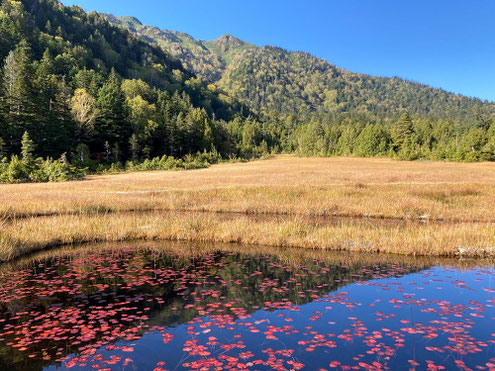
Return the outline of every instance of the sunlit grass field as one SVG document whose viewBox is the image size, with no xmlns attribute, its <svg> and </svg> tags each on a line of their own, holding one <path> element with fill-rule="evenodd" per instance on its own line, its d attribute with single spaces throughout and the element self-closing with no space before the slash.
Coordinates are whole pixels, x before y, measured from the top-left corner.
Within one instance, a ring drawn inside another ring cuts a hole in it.
<svg viewBox="0 0 495 371">
<path fill-rule="evenodd" d="M 466 164 L 434 162 L 400 162 L 386 159 L 334 158 L 300 158 L 289 156 L 279 156 L 271 159 L 246 163 L 215 165 L 208 169 L 93 176 L 82 182 L 0 185 L 0 258 L 8 260 L 28 252 L 62 244 L 139 239 L 238 242 L 257 245 L 303 247 L 353 251 L 386 252 L 413 255 L 461 256 L 495 256 L 495 163 Z"/>
</svg>

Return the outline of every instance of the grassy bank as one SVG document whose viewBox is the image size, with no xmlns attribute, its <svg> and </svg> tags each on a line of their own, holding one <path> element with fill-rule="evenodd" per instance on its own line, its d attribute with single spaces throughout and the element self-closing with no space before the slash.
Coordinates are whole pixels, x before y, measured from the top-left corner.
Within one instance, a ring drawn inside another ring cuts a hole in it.
<svg viewBox="0 0 495 371">
<path fill-rule="evenodd" d="M 399 162 L 384 159 L 300 158 L 280 156 L 273 159 L 248 163 L 215 165 L 207 169 L 171 172 L 151 172 L 93 176 L 83 182 L 0 185 L 0 259 L 9 260 L 27 252 L 61 244 L 139 239 L 239 242 L 258 245 L 303 247 L 353 251 L 375 251 L 414 255 L 439 256 L 485 256 L 495 254 L 495 207 L 495 164 L 487 163 L 470 164 Z M 396 223 L 372 222 L 358 222 L 370 218 L 409 221 Z M 355 221 L 328 221 L 330 216 L 343 216 L 359 219 Z M 431 221 L 427 223 L 411 222 L 419 220 Z"/>
<path fill-rule="evenodd" d="M 332 222 L 316 221 L 312 218 L 296 217 L 261 218 L 242 216 L 227 218 L 220 214 L 200 213 L 171 213 L 132 214 L 113 214 L 86 216 L 76 215 L 26 219 L 15 221 L 4 227 L 0 236 L 0 259 L 10 260 L 27 253 L 53 246 L 90 242 L 142 240 L 160 240 L 216 242 L 285 247 L 294 247 L 359 252 L 380 252 L 419 256 L 447 256 L 486 257 L 495 255 L 495 230 L 491 223 L 433 223 L 425 224 L 413 222 L 404 223 L 358 222 L 339 220 Z"/>
</svg>

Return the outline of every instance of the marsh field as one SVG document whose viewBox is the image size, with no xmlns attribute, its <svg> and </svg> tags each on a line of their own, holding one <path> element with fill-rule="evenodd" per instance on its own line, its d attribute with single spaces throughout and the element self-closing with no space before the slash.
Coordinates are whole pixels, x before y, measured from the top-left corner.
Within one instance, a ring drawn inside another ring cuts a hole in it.
<svg viewBox="0 0 495 371">
<path fill-rule="evenodd" d="M 0 259 L 9 260 L 24 254 L 49 247 L 82 243 L 136 240 L 179 240 L 349 251 L 380 252 L 410 255 L 465 257 L 487 257 L 495 254 L 495 163 L 402 162 L 384 159 L 338 158 L 301 158 L 290 156 L 277 156 L 271 159 L 244 163 L 214 165 L 208 169 L 181 171 L 147 172 L 92 176 L 83 181 L 59 183 L 0 185 Z"/>
<path fill-rule="evenodd" d="M 383 159 L 333 158 L 303 158 L 279 156 L 270 159 L 245 163 L 214 165 L 210 169 L 93 176 L 78 182 L 0 185 L 1 224 L 0 305 L 0 369 L 17 370 L 237 370 L 491 370 L 495 369 L 493 322 L 495 318 L 495 231 L 495 164 L 460 164 L 429 162 L 399 162 Z"/>
</svg>

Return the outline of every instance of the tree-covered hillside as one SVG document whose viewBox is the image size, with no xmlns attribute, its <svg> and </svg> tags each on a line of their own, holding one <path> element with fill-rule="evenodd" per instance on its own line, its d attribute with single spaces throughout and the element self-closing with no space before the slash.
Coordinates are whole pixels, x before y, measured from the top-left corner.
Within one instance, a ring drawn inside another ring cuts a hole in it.
<svg viewBox="0 0 495 371">
<path fill-rule="evenodd" d="M 33 144 L 33 155 L 58 157 L 63 153 L 85 162 L 88 157 L 124 159 L 168 155 L 181 156 L 222 146 L 222 129 L 215 123 L 213 118 L 229 120 L 248 111 L 236 101 L 196 78 L 194 74 L 183 67 L 180 61 L 159 48 L 110 23 L 97 13 L 85 13 L 80 7 L 65 7 L 56 0 L 2 0 L 0 6 L 0 156 L 20 154 L 23 135 L 27 133 Z"/>
<path fill-rule="evenodd" d="M 465 161 L 495 160 L 495 133 L 494 104 L 464 97 L 399 79 L 379 78 L 347 72 L 305 53 L 295 53 L 272 47 L 259 48 L 227 34 L 214 41 L 198 41 L 185 34 L 143 26 L 134 18 L 108 18 L 122 27 L 111 24 L 105 17 L 94 12 L 88 14 L 78 7 L 65 7 L 56 0 L 0 0 L 0 182 L 63 180 L 83 177 L 86 171 L 123 170 L 145 170 L 201 167 L 223 159 L 250 158 L 275 153 L 296 153 L 302 155 L 386 156 L 402 159 L 431 159 Z"/>
<path fill-rule="evenodd" d="M 177 58 L 191 71 L 195 71 L 197 75 L 209 81 L 216 81 L 220 79 L 226 66 L 222 59 L 210 50 L 200 41 L 196 40 L 187 34 L 176 31 L 161 30 L 155 27 L 149 27 L 145 26 L 137 19 L 133 17 L 115 17 L 109 14 L 103 14 L 112 23 L 124 27 L 136 35 L 144 39 L 157 44 Z"/>
<path fill-rule="evenodd" d="M 228 35 L 214 41 L 199 41 L 186 34 L 145 26 L 134 18 L 124 18 L 108 17 L 113 22 L 126 27 L 136 34 L 156 43 L 176 57 L 200 76 L 215 82 L 220 87 L 247 104 L 257 112 L 277 111 L 283 113 L 317 112 L 335 114 L 352 111 L 361 113 L 380 121 L 396 119 L 405 111 L 412 115 L 424 118 L 457 120 L 463 123 L 470 123 L 481 109 L 487 114 L 493 114 L 495 110 L 494 104 L 458 95 L 399 78 L 383 78 L 354 73 L 343 70 L 323 60 L 302 52 L 289 52 L 283 49 L 269 46 L 259 48 Z"/>
</svg>

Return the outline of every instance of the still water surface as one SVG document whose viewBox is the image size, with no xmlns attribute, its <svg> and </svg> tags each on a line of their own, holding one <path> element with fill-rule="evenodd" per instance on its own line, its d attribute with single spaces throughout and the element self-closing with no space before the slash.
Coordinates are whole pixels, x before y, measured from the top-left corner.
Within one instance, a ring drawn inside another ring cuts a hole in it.
<svg viewBox="0 0 495 371">
<path fill-rule="evenodd" d="M 495 270 L 491 264 L 448 262 L 432 266 L 427 261 L 351 256 L 320 253 L 292 256 L 290 251 L 269 250 L 246 253 L 213 247 L 199 250 L 185 245 L 156 247 L 127 245 L 115 247 L 82 248 L 78 251 L 45 254 L 20 263 L 0 267 L 0 370 L 49 370 L 62 369 L 85 370 L 280 370 L 383 370 L 453 370 L 495 370 Z"/>
</svg>

